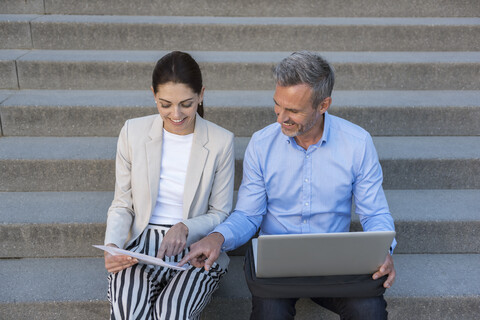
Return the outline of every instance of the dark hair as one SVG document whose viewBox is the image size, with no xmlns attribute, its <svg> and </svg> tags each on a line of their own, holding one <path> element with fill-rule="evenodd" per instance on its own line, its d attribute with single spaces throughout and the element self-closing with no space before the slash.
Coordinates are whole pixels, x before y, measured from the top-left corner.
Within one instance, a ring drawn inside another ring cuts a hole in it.
<svg viewBox="0 0 480 320">
<path fill-rule="evenodd" d="M 167 54 L 157 61 L 152 76 L 152 86 L 155 93 L 157 94 L 158 86 L 169 82 L 185 84 L 193 90 L 196 94 L 200 94 L 203 86 L 200 68 L 197 62 L 187 53 L 179 51 L 174 51 Z M 201 101 L 198 106 L 197 112 L 202 118 L 204 112 L 203 105 L 203 101 Z"/>
<path fill-rule="evenodd" d="M 314 109 L 326 98 L 331 96 L 335 80 L 335 73 L 333 67 L 323 58 L 319 55 L 315 53 L 307 51 L 301 51 L 299 52 L 295 52 L 281 61 L 273 70 L 275 81 L 282 86 L 289 86 L 301 84 L 305 84 L 309 86 L 313 89 L 312 96 L 312 105 Z"/>
</svg>

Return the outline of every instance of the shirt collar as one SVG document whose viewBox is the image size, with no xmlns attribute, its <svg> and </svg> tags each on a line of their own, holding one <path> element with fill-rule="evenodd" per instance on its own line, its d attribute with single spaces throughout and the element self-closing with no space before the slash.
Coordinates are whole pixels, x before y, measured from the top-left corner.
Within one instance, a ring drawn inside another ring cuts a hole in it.
<svg viewBox="0 0 480 320">
<path fill-rule="evenodd" d="M 324 141 L 326 143 L 328 140 L 330 132 L 331 122 L 331 117 L 328 113 L 327 110 L 324 114 L 324 128 L 323 132 L 322 137 L 318 143 L 319 147 Z"/>
</svg>

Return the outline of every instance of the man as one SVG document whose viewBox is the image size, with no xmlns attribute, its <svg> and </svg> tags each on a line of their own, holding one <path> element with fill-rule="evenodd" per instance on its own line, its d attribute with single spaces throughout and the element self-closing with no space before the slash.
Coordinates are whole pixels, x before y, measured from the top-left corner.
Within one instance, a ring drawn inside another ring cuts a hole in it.
<svg viewBox="0 0 480 320">
<path fill-rule="evenodd" d="M 319 55 L 305 51 L 294 53 L 279 63 L 274 70 L 276 88 L 273 99 L 278 122 L 254 133 L 245 152 L 243 178 L 235 211 L 209 235 L 191 246 L 191 251 L 180 263 L 190 262 L 197 267 L 203 266 L 208 270 L 222 251 L 230 251 L 247 242 L 260 226 L 260 234 L 312 233 L 343 232 L 349 231 L 352 196 L 355 202 L 355 210 L 365 231 L 394 230 L 394 225 L 382 187 L 383 177 L 377 154 L 370 135 L 363 129 L 347 121 L 328 114 L 327 110 L 332 102 L 331 94 L 334 83 L 334 73 L 332 67 Z M 311 298 L 318 304 L 349 319 L 387 319 L 386 304 L 383 296 L 369 298 Z M 296 299 L 269 299 L 252 296 L 252 319 L 294 319 Z M 395 281 L 395 270 L 391 254 L 395 245 L 395 240 L 385 262 L 373 276 L 374 280 L 388 274 L 384 287 L 389 288 Z"/>
</svg>

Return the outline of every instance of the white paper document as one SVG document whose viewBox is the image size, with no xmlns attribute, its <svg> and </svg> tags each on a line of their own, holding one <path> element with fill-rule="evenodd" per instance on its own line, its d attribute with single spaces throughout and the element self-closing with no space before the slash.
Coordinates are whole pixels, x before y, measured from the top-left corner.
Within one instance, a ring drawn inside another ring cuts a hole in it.
<svg viewBox="0 0 480 320">
<path fill-rule="evenodd" d="M 113 247 L 101 245 L 92 245 L 95 247 L 105 251 L 113 255 L 127 255 L 136 258 L 140 262 L 145 264 L 156 265 L 171 268 L 177 270 L 187 270 L 187 266 L 185 265 L 181 267 L 177 266 L 177 263 L 172 263 L 166 262 L 161 259 L 143 254 L 134 252 Z"/>
</svg>

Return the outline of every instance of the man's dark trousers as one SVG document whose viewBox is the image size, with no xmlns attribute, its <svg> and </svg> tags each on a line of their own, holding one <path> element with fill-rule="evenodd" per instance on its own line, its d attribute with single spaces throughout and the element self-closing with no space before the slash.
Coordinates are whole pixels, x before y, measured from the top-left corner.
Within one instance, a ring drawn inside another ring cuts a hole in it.
<svg viewBox="0 0 480 320">
<path fill-rule="evenodd" d="M 383 295 L 379 296 L 366 298 L 310 298 L 316 303 L 340 315 L 340 320 L 382 320 L 387 319 L 386 302 Z M 296 312 L 295 307 L 298 298 L 282 298 L 280 299 L 264 298 L 252 296 L 252 312 L 250 320 L 263 320 L 267 319 L 278 320 L 293 320 Z"/>
</svg>

